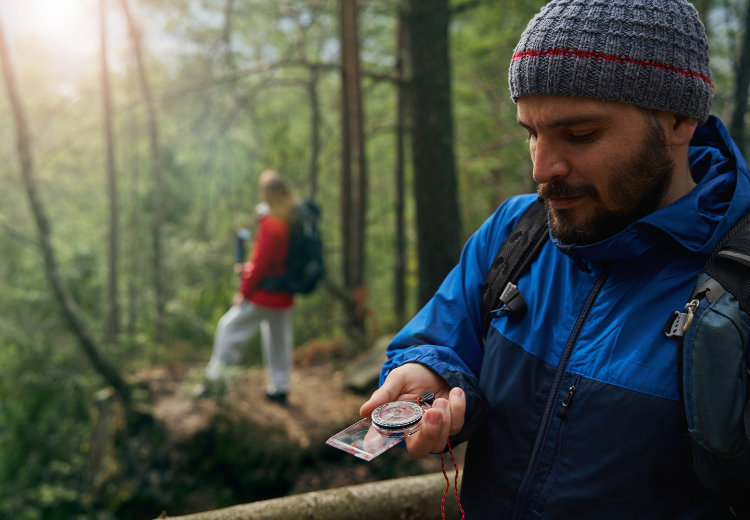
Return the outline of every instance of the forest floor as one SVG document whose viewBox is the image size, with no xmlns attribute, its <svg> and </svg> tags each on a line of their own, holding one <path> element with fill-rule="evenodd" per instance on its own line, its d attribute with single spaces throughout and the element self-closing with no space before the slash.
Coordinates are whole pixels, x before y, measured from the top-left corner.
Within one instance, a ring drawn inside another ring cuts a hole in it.
<svg viewBox="0 0 750 520">
<path fill-rule="evenodd" d="M 307 449 L 313 440 L 332 435 L 339 425 L 343 427 L 359 419 L 358 411 L 365 397 L 342 391 L 343 374 L 339 371 L 332 371 L 330 366 L 316 366 L 297 369 L 291 374 L 291 389 L 286 407 L 266 399 L 264 393 L 265 379 L 262 368 L 251 367 L 244 370 L 245 374 L 233 379 L 224 392 L 206 397 L 196 397 L 193 392 L 196 385 L 196 372 L 204 370 L 204 366 L 192 366 L 176 364 L 167 367 L 155 367 L 139 373 L 139 379 L 148 380 L 154 405 L 154 415 L 165 424 L 170 441 L 181 442 L 208 427 L 219 406 L 229 406 L 237 415 L 263 426 L 275 426 L 285 430 L 289 441 Z"/>
<path fill-rule="evenodd" d="M 277 451 L 279 441 L 291 451 L 306 454 L 301 460 L 305 460 L 290 479 L 288 487 L 279 494 L 293 494 L 340 487 L 391 478 L 441 471 L 440 457 L 433 455 L 418 461 L 411 459 L 403 448 L 396 448 L 370 462 L 361 461 L 324 444 L 330 436 L 359 420 L 359 409 L 368 397 L 342 390 L 344 375 L 335 362 L 301 364 L 298 356 L 291 378 L 291 389 L 286 407 L 269 400 L 264 395 L 265 376 L 261 367 L 246 367 L 237 372 L 225 391 L 209 397 L 196 397 L 194 387 L 201 382 L 204 366 L 177 363 L 149 368 L 138 373 L 136 378 L 149 385 L 154 415 L 165 427 L 168 444 L 177 447 L 195 444 L 194 440 L 216 430 L 217 417 L 230 417 L 233 424 L 253 424 L 273 433 Z M 195 496 L 187 508 L 192 511 L 211 509 L 230 504 L 207 494 L 202 500 Z M 241 442 L 262 450 L 264 439 L 249 438 Z M 244 502 L 251 498 L 236 492 L 237 501 Z M 455 450 L 459 464 L 463 458 L 463 448 Z M 251 499 L 273 498 L 274 492 L 269 496 L 258 496 Z"/>
</svg>

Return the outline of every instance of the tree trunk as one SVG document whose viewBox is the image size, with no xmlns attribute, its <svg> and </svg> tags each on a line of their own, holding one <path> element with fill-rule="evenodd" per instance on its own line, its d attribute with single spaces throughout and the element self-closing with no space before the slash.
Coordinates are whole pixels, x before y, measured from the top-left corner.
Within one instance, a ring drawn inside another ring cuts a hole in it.
<svg viewBox="0 0 750 520">
<path fill-rule="evenodd" d="M 700 0 L 696 2 L 695 1 L 694 5 L 698 11 L 701 19 L 704 24 L 707 33 L 709 32 L 708 17 L 710 11 L 711 5 L 712 0 Z"/>
<path fill-rule="evenodd" d="M 112 114 L 106 41 L 106 9 L 104 0 L 99 0 L 101 37 L 101 69 L 102 93 L 104 112 L 104 128 L 107 151 L 107 165 L 108 193 L 110 206 L 108 290 L 109 294 L 108 340 L 116 343 L 120 328 L 120 316 L 118 282 L 118 203 L 114 145 L 112 127 Z"/>
<path fill-rule="evenodd" d="M 396 85 L 397 93 L 396 128 L 395 201 L 395 257 L 394 280 L 394 308 L 397 324 L 400 328 L 406 321 L 406 294 L 405 285 L 406 263 L 405 224 L 404 218 L 405 204 L 404 167 L 404 133 L 405 89 L 403 83 L 404 79 L 405 25 L 400 12 L 397 24 L 396 77 L 398 81 Z"/>
<path fill-rule="evenodd" d="M 319 76 L 317 67 L 310 67 L 310 79 L 308 85 L 308 92 L 311 110 L 311 153 L 309 171 L 309 197 L 314 200 L 317 192 L 318 172 L 318 163 L 320 148 L 320 106 L 318 93 L 317 89 Z"/>
<path fill-rule="evenodd" d="M 225 47 L 225 61 L 230 71 L 234 72 L 236 69 L 236 65 L 234 57 L 234 54 L 231 43 L 231 37 L 232 27 L 231 23 L 234 4 L 234 0 L 227 0 L 224 11 L 224 21 L 225 21 L 223 33 L 223 39 Z M 237 81 L 232 81 L 232 87 L 234 87 Z"/>
<path fill-rule="evenodd" d="M 730 127 L 730 133 L 740 150 L 744 156 L 745 150 L 745 117 L 748 106 L 748 89 L 750 86 L 750 0 L 745 5 L 746 10 L 744 24 L 744 31 L 740 56 L 735 68 L 736 76 L 734 103 L 734 107 Z"/>
<path fill-rule="evenodd" d="M 492 192 L 489 203 L 488 214 L 493 214 L 505 199 L 504 191 L 502 185 L 502 177 L 503 177 L 501 168 L 491 168 L 489 176 L 489 181 L 492 188 Z"/>
<path fill-rule="evenodd" d="M 127 330 L 128 334 L 132 334 L 136 331 L 138 319 L 138 310 L 140 306 L 139 286 L 140 268 L 140 256 L 141 252 L 140 241 L 141 234 L 140 229 L 139 185 L 140 157 L 138 146 L 138 123 L 137 110 L 133 108 L 128 111 L 127 130 L 128 151 L 126 159 L 130 176 L 130 184 L 129 199 L 130 207 L 128 253 L 129 262 L 128 297 L 128 311 Z M 130 63 L 128 73 L 128 81 L 133 83 L 128 85 L 131 106 L 135 106 L 136 94 L 138 87 L 136 77 L 134 73 L 135 63 Z"/>
<path fill-rule="evenodd" d="M 342 0 L 341 33 L 341 58 L 342 62 L 341 73 L 341 153 L 340 192 L 340 213 L 342 260 L 342 272 L 345 291 L 351 287 L 351 242 L 352 197 L 351 188 L 352 184 L 351 173 L 351 148 L 348 91 L 347 69 L 344 65 L 345 57 L 345 32 L 343 18 L 343 3 L 347 0 Z"/>
<path fill-rule="evenodd" d="M 154 214 L 152 225 L 153 255 L 153 272 L 156 301 L 156 341 L 161 343 L 165 341 L 164 319 L 166 296 L 164 277 L 162 270 L 162 247 L 161 230 L 164 217 L 164 206 L 165 200 L 162 173 L 161 157 L 158 138 L 157 116 L 151 88 L 146 71 L 139 33 L 129 7 L 128 0 L 121 0 L 121 4 L 127 20 L 130 36 L 137 65 L 142 95 L 146 104 L 147 110 L 151 156 L 152 174 L 154 178 L 153 207 Z"/>
<path fill-rule="evenodd" d="M 348 113 L 350 121 L 349 127 L 351 143 L 352 163 L 356 168 L 355 184 L 353 188 L 352 197 L 354 203 L 352 219 L 352 260 L 351 280 L 353 287 L 357 287 L 364 282 L 364 272 L 365 260 L 364 256 L 367 180 L 362 98 L 357 20 L 358 14 L 356 0 L 343 0 L 342 5 L 345 38 L 344 43 L 344 65 L 347 80 L 346 84 L 349 107 Z"/>
<path fill-rule="evenodd" d="M 453 147 L 453 130 L 448 32 L 449 0 L 434 0 L 430 2 L 407 0 L 405 18 L 408 25 L 411 72 L 410 92 L 412 124 L 411 136 L 419 263 L 419 304 L 424 305 L 434 294 L 446 276 L 456 264 L 460 255 L 460 219 L 457 191 L 456 169 Z"/>
<path fill-rule="evenodd" d="M 127 408 L 131 406 L 131 388 L 117 368 L 106 359 L 97 340 L 85 320 L 76 302 L 72 296 L 61 274 L 55 253 L 51 241 L 49 222 L 36 186 L 33 159 L 26 116 L 19 94 L 2 26 L 0 23 L 0 56 L 8 95 L 16 123 L 17 143 L 22 178 L 39 233 L 39 243 L 42 251 L 47 277 L 54 293 L 73 332 L 77 337 L 84 352 L 91 362 L 94 368 L 117 393 Z"/>
<path fill-rule="evenodd" d="M 342 127 L 342 154 L 342 216 L 344 257 L 345 269 L 345 289 L 352 294 L 353 304 L 347 310 L 350 328 L 360 332 L 364 330 L 364 310 L 367 302 L 361 300 L 366 294 L 364 287 L 365 251 L 365 228 L 367 180 L 361 84 L 356 0 L 341 0 L 342 56 L 342 117 L 346 120 Z M 356 166 L 356 176 L 352 176 L 352 164 Z"/>
</svg>

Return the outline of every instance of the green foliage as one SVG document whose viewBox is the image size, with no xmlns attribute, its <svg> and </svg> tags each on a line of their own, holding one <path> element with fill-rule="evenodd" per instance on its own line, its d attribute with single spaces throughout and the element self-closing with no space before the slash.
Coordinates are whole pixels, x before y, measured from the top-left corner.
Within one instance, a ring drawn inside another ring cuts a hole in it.
<svg viewBox="0 0 750 520">
<path fill-rule="evenodd" d="M 1 344 L 0 365 L 3 369 L 0 385 L 0 499 L 0 517 L 22 520 L 83 518 L 91 505 L 91 489 L 88 446 L 89 427 L 88 408 L 90 400 L 91 382 L 82 377 L 74 360 L 56 345 L 49 344 L 22 349 L 17 344 Z"/>
</svg>

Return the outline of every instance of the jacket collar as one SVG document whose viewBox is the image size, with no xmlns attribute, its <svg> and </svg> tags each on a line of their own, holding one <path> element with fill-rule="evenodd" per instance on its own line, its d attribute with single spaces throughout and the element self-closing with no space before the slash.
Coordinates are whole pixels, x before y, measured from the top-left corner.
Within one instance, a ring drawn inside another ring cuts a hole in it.
<svg viewBox="0 0 750 520">
<path fill-rule="evenodd" d="M 750 211 L 750 175 L 747 164 L 722 122 L 713 115 L 707 122 L 697 128 L 690 145 L 689 158 L 691 173 L 697 185 L 692 191 L 672 204 L 657 211 L 632 224 L 622 232 L 604 241 L 590 245 L 561 245 L 557 239 L 552 240 L 562 252 L 574 258 L 581 257 L 590 260 L 622 260 L 642 255 L 671 238 L 689 251 L 706 255 L 712 252 L 721 238 L 742 215 Z"/>
</svg>

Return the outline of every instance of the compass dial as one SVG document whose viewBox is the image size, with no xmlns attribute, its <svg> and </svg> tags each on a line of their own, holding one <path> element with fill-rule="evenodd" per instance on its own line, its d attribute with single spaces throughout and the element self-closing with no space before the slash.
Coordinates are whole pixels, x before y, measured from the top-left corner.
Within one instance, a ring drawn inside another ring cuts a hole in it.
<svg viewBox="0 0 750 520">
<path fill-rule="evenodd" d="M 371 417 L 373 423 L 377 426 L 387 429 L 400 429 L 409 427 L 419 422 L 422 418 L 423 412 L 420 406 L 415 403 L 404 401 L 397 401 L 382 405 L 374 410 Z"/>
</svg>

